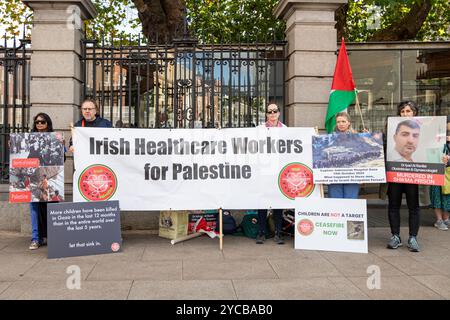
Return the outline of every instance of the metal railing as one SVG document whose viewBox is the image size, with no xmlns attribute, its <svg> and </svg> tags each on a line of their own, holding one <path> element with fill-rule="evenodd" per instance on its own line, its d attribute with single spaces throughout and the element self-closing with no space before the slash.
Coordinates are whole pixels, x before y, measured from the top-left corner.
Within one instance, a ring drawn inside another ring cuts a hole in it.
<svg viewBox="0 0 450 320">
<path fill-rule="evenodd" d="M 10 133 L 26 132 L 28 131 L 30 103 L 30 56 L 31 52 L 28 47 L 31 41 L 23 39 L 16 41 L 15 37 L 9 44 L 5 36 L 4 46 L 0 46 L 0 183 L 8 183 L 9 177 L 9 149 L 8 142 Z"/>
<path fill-rule="evenodd" d="M 268 103 L 275 102 L 282 108 L 285 101 L 285 41 L 272 41 L 268 43 L 234 44 L 199 44 L 196 39 L 184 37 L 169 44 L 151 43 L 130 45 L 128 41 L 108 39 L 108 45 L 103 41 L 89 40 L 83 41 L 82 59 L 83 65 L 84 96 L 91 96 L 98 101 L 102 116 L 110 120 L 116 126 L 147 128 L 197 128 L 220 127 L 241 127 L 256 126 L 265 120 L 265 109 Z"/>
</svg>

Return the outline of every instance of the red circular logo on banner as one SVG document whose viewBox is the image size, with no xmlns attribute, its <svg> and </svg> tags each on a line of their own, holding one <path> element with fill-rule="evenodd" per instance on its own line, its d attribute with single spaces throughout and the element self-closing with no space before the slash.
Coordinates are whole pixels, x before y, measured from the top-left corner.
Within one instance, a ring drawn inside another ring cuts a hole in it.
<svg viewBox="0 0 450 320">
<path fill-rule="evenodd" d="M 298 223 L 297 228 L 298 232 L 302 235 L 306 236 L 310 235 L 313 231 L 314 230 L 314 226 L 313 222 L 307 219 L 303 219 Z"/>
<path fill-rule="evenodd" d="M 104 201 L 109 199 L 113 196 L 116 191 L 118 183 L 115 173 L 111 169 L 104 165 L 96 164 L 88 167 L 83 171 L 79 178 L 78 183 L 78 187 L 81 194 L 86 200 L 91 201 Z"/>
<path fill-rule="evenodd" d="M 111 248 L 112 251 L 115 252 L 119 251 L 120 247 L 120 244 L 118 243 L 112 243 Z"/>
<path fill-rule="evenodd" d="M 314 189 L 313 178 L 313 174 L 311 169 L 307 166 L 301 163 L 292 163 L 285 166 L 281 171 L 278 178 L 278 184 L 281 191 L 285 196 L 292 200 L 293 200 L 297 197 L 308 197 L 312 193 Z"/>
</svg>

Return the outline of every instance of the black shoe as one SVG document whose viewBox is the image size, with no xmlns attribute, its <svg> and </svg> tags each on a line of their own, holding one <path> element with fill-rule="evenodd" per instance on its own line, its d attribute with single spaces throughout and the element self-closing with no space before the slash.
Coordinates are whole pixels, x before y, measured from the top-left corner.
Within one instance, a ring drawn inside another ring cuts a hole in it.
<svg viewBox="0 0 450 320">
<path fill-rule="evenodd" d="M 274 238 L 275 243 L 280 245 L 284 244 L 284 241 L 282 237 L 276 234 Z"/>
<path fill-rule="evenodd" d="M 263 244 L 265 240 L 265 235 L 263 234 L 258 234 L 256 238 L 256 244 Z"/>
</svg>

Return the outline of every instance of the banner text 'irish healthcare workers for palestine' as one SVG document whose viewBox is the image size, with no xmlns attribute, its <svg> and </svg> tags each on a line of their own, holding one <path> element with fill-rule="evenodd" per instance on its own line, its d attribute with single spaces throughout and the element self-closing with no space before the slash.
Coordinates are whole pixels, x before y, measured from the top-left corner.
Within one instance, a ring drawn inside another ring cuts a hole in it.
<svg viewBox="0 0 450 320">
<path fill-rule="evenodd" d="M 74 133 L 75 161 L 74 188 L 74 201 L 96 201 L 119 200 L 121 210 L 186 210 L 227 208 L 225 209 L 290 208 L 295 207 L 295 197 L 320 197 L 320 191 L 313 185 L 311 144 L 314 128 L 269 128 L 259 127 L 252 128 L 208 129 L 138 129 L 76 128 Z"/>
</svg>

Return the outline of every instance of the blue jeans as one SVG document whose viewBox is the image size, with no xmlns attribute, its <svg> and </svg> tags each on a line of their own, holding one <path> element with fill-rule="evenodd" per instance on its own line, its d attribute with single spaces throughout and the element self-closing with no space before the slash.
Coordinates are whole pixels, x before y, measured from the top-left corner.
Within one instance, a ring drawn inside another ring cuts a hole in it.
<svg viewBox="0 0 450 320">
<path fill-rule="evenodd" d="M 39 202 L 30 202 L 30 210 L 31 226 L 32 236 L 31 241 L 35 241 L 38 242 L 39 240 L 38 224 L 39 206 Z"/>
<path fill-rule="evenodd" d="M 359 195 L 359 184 L 329 184 L 328 187 L 328 197 L 331 198 L 354 199 L 358 199 Z"/>
</svg>

